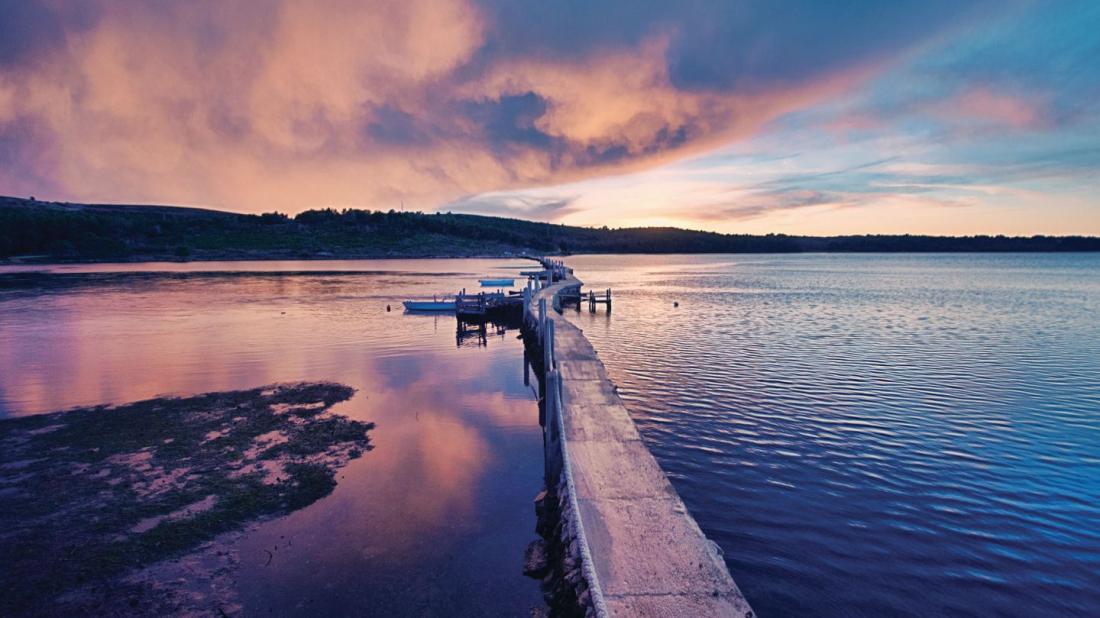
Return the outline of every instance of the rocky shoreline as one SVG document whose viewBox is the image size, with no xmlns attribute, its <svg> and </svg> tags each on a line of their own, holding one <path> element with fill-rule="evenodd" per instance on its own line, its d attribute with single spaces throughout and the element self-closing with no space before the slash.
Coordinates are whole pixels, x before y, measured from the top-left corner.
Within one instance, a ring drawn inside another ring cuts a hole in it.
<svg viewBox="0 0 1100 618">
<path fill-rule="evenodd" d="M 547 618 L 594 618 L 596 614 L 589 590 L 589 586 L 582 569 L 582 558 L 575 527 L 575 519 L 565 482 L 560 482 L 552 491 L 544 487 L 535 499 L 535 510 L 537 518 L 536 531 L 541 538 L 529 544 L 525 553 L 524 574 L 539 580 L 547 608 Z"/>
</svg>

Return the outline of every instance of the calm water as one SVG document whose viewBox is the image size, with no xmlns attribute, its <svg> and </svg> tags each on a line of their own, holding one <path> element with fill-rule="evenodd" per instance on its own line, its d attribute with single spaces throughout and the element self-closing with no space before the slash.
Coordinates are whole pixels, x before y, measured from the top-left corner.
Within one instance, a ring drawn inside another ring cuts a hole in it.
<svg viewBox="0 0 1100 618">
<path fill-rule="evenodd" d="M 524 384 L 523 348 L 515 330 L 465 335 L 457 331 L 454 316 L 405 316 L 399 301 L 476 286 L 478 276 L 514 276 L 531 262 L 471 260 L 103 265 L 55 267 L 45 274 L 0 266 L 0 418 L 102 403 L 121 403 L 155 396 L 250 388 L 281 381 L 333 380 L 356 387 L 358 394 L 332 411 L 378 424 L 371 436 L 374 449 L 338 473 L 335 493 L 307 508 L 265 524 L 242 541 L 237 589 L 248 616 L 526 616 L 531 606 L 542 604 L 537 582 L 522 576 L 523 548 L 535 538 L 532 499 L 542 483 L 542 441 L 532 389 Z M 268 568 L 266 549 L 278 544 L 277 557 Z"/>
<path fill-rule="evenodd" d="M 614 314 L 572 314 L 603 357 L 643 435 L 705 532 L 722 546 L 733 575 L 757 611 L 764 617 L 1001 616 L 1100 616 L 1100 255 L 893 256 L 873 255 L 802 255 L 798 256 L 588 256 L 569 259 L 581 279 L 597 288 L 614 287 Z"/>
</svg>

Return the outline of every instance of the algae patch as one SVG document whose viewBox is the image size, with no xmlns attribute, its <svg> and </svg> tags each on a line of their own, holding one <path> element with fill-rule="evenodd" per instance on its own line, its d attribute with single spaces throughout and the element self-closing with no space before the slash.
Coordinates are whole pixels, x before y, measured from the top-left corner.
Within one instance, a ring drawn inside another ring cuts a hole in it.
<svg viewBox="0 0 1100 618">
<path fill-rule="evenodd" d="M 370 448 L 368 433 L 374 426 L 328 413 L 329 407 L 354 395 L 352 388 L 334 383 L 301 383 L 180 398 L 161 398 L 115 407 L 102 406 L 0 421 L 0 552 L 5 565 L 0 571 L 0 615 L 52 613 L 77 591 L 117 589 L 119 576 L 194 551 L 223 533 L 239 530 L 251 522 L 299 509 L 329 494 L 335 486 L 335 470 Z"/>
</svg>

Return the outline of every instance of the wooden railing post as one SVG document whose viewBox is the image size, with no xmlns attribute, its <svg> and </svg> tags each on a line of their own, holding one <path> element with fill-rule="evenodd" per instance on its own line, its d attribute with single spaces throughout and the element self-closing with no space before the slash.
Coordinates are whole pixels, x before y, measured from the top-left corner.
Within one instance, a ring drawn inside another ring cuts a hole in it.
<svg viewBox="0 0 1100 618">
<path fill-rule="evenodd" d="M 563 463 L 563 450 L 562 437 L 560 429 L 560 409 L 561 405 L 560 374 L 554 370 L 547 374 L 545 383 L 546 387 L 544 403 L 545 451 L 545 474 L 547 479 L 559 479 L 562 473 Z"/>
<path fill-rule="evenodd" d="M 557 443 L 560 438 L 559 423 L 559 419 L 561 404 L 561 377 L 559 372 L 555 369 L 550 371 L 546 375 L 546 397 L 545 401 L 546 411 L 545 418 L 547 431 L 552 441 Z"/>
<path fill-rule="evenodd" d="M 540 297 L 538 307 L 538 328 L 540 344 L 545 345 L 546 319 L 546 299 Z"/>
<path fill-rule="evenodd" d="M 546 336 L 543 343 L 544 359 L 544 366 L 547 371 L 553 369 L 555 363 L 554 354 L 554 321 L 551 319 L 546 321 Z"/>
<path fill-rule="evenodd" d="M 545 401 L 544 399 L 547 432 L 551 434 L 551 439 L 555 441 L 557 432 L 553 429 L 556 427 L 556 416 L 557 400 L 554 385 L 554 380 L 555 376 L 553 370 L 548 370 L 546 374 L 545 385 Z"/>
</svg>

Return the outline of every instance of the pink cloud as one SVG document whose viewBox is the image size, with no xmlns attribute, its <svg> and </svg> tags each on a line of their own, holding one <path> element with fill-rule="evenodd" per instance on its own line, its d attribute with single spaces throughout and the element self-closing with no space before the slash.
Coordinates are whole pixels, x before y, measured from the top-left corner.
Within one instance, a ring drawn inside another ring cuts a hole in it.
<svg viewBox="0 0 1100 618">
<path fill-rule="evenodd" d="M 950 121 L 969 122 L 977 120 L 1006 126 L 1021 130 L 1033 130 L 1042 128 L 1048 124 L 1046 104 L 1040 97 L 998 93 L 983 85 L 976 85 L 967 89 L 959 95 L 946 102 L 932 107 L 937 115 Z"/>
<path fill-rule="evenodd" d="M 468 0 L 226 2 L 213 0 L 151 5 L 99 0 L 90 26 L 68 31 L 51 52 L 42 52 L 33 65 L 0 68 L 0 142 L 18 150 L 0 170 L 0 193 L 79 201 L 123 201 L 216 205 L 244 211 L 295 210 L 321 205 L 384 207 L 402 200 L 411 207 L 430 207 L 464 195 L 572 181 L 653 167 L 753 135 L 772 119 L 849 89 L 875 69 L 867 65 L 750 92 L 676 88 L 668 71 L 669 37 L 658 31 L 636 45 L 607 48 L 583 57 L 518 56 L 482 61 L 477 54 L 487 42 L 486 16 Z M 509 116 L 508 103 L 530 99 L 541 107 L 531 117 Z M 34 127 L 34 140 L 15 139 L 17 126 Z M 61 15 L 77 10 L 64 3 L 51 3 Z M 467 110 L 489 109 L 487 121 Z M 410 124 L 404 134 L 393 127 L 404 119 Z"/>
<path fill-rule="evenodd" d="M 851 112 L 842 115 L 823 124 L 822 128 L 839 141 L 846 141 L 850 134 L 877 131 L 887 126 L 885 120 L 870 113 Z"/>
</svg>

